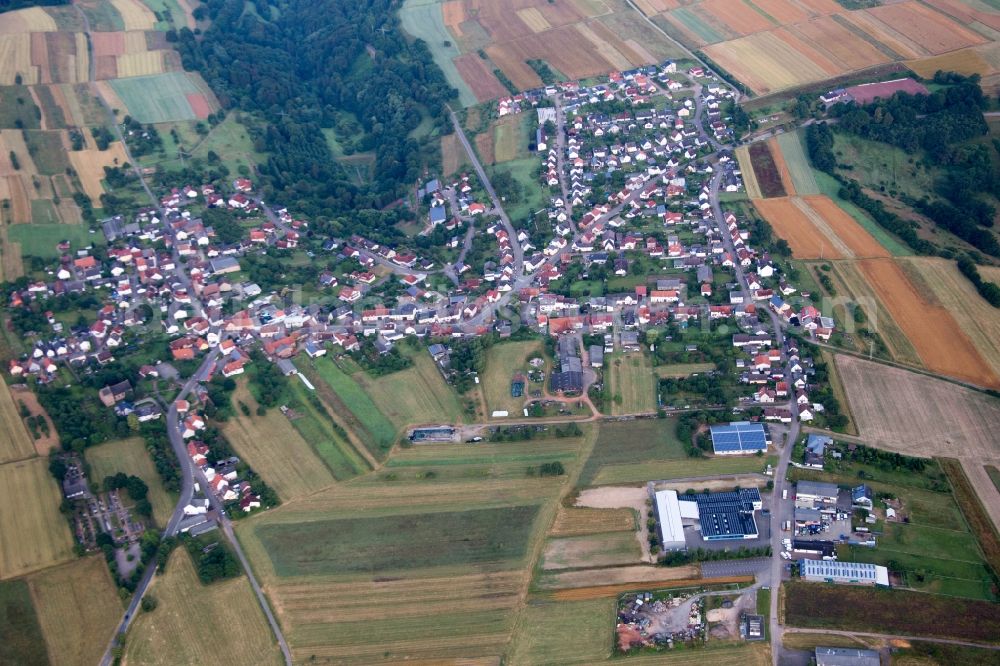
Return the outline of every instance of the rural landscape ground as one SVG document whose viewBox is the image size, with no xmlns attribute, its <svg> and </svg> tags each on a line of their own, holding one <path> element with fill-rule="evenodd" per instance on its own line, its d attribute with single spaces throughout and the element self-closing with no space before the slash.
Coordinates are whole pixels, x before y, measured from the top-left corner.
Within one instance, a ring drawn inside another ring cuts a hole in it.
<svg viewBox="0 0 1000 666">
<path fill-rule="evenodd" d="M 1000 664 L 1000 51 L 1000 4 L 991 0 L 375 0 L 358 3 L 214 0 L 0 0 L 0 333 L 0 664 L 562 664 L 625 663 L 815 664 L 821 647 L 867 650 L 882 665 Z M 803 561 L 822 558 L 885 568 L 886 585 L 806 577 Z M 703 512 L 715 493 L 757 491 L 760 507 L 736 498 L 712 527 Z M 744 422 L 763 438 L 736 456 L 722 433 L 730 421 Z M 837 501 L 808 498 L 830 483 Z"/>
</svg>

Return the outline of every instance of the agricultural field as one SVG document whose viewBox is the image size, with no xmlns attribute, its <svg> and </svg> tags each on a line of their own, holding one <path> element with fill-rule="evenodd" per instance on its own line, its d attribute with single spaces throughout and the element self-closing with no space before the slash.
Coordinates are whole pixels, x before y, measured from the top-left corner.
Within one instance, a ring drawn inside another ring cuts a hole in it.
<svg viewBox="0 0 1000 666">
<path fill-rule="evenodd" d="M 527 468 L 561 458 L 570 477 L 578 471 L 577 453 L 593 441 L 589 437 L 473 445 L 431 444 L 396 450 L 383 470 L 343 483 L 238 524 L 237 533 L 279 616 L 295 660 L 380 661 L 496 658 L 504 653 L 516 622 L 516 609 L 529 584 L 530 572 L 541 553 L 542 539 L 555 514 L 558 496 L 568 490 L 567 478 L 527 475 Z M 370 631 L 374 621 L 379 622 L 379 633 Z"/>
<path fill-rule="evenodd" d="M 539 599 L 530 600 L 522 612 L 517 631 L 514 635 L 510 648 L 509 657 L 512 664 L 553 664 L 596 663 L 610 658 L 614 639 L 616 599 L 600 599 L 570 602 L 561 602 Z"/>
<path fill-rule="evenodd" d="M 8 387 L 4 386 L 0 390 L 0 422 L 6 424 L 5 431 L 0 439 L 0 464 L 26 459 L 34 456 L 36 452 L 33 442 L 20 416 L 19 407 Z"/>
<path fill-rule="evenodd" d="M 554 69 L 573 80 L 684 56 L 667 37 L 644 21 L 643 17 L 624 0 L 575 1 L 554 3 L 537 0 L 519 0 L 501 5 L 470 0 L 406 0 L 400 15 L 403 28 L 411 35 L 425 40 L 450 83 L 459 90 L 461 103 L 466 106 L 509 94 L 493 72 L 498 69 L 519 89 L 538 88 L 542 83 L 536 72 L 526 63 L 530 60 L 544 60 Z"/>
<path fill-rule="evenodd" d="M 334 484 L 335 480 L 331 472 L 293 425 L 293 421 L 274 408 L 268 410 L 265 416 L 256 416 L 257 404 L 244 382 L 240 382 L 232 397 L 235 405 L 246 404 L 252 416 L 246 416 L 239 407 L 223 427 L 223 432 L 239 456 L 244 459 L 285 501 L 313 493 Z"/>
<path fill-rule="evenodd" d="M 929 77 L 941 65 L 955 64 L 967 71 L 989 76 L 997 72 L 986 51 L 1000 26 L 995 11 L 973 9 L 966 3 L 950 0 L 927 3 L 910 0 L 851 11 L 833 0 L 798 2 L 791 0 L 698 0 L 682 3 L 655 1 L 640 2 L 640 9 L 670 35 L 692 49 L 702 49 L 707 56 L 760 96 L 873 69 L 900 61 Z"/>
<path fill-rule="evenodd" d="M 422 424 L 458 423 L 463 419 L 462 409 L 456 392 L 447 384 L 430 355 L 423 350 L 418 350 L 409 354 L 413 361 L 413 367 L 380 378 L 372 378 L 362 371 L 352 376 L 371 398 L 378 408 L 393 424 L 400 431 L 410 426 Z"/>
<path fill-rule="evenodd" d="M 636 528 L 636 518 L 633 510 L 624 508 L 616 509 L 601 509 L 577 507 L 560 507 L 549 534 L 553 537 L 561 537 L 578 536 L 611 532 L 634 532 Z"/>
<path fill-rule="evenodd" d="M 779 135 L 776 139 L 776 147 L 772 146 L 772 150 L 777 154 L 780 154 L 791 178 L 792 188 L 797 194 L 803 196 L 821 194 L 819 187 L 815 179 L 811 164 L 806 154 L 798 132 L 787 132 Z"/>
<path fill-rule="evenodd" d="M 766 198 L 783 197 L 787 194 L 781 172 L 777 164 L 776 156 L 769 143 L 758 142 L 751 145 L 748 150 L 750 160 L 754 174 L 755 180 L 759 186 L 762 196 Z"/>
<path fill-rule="evenodd" d="M 384 458 L 397 439 L 397 429 L 355 379 L 353 375 L 363 371 L 357 368 L 351 375 L 330 358 L 325 356 L 311 361 L 311 368 L 306 371 L 307 376 L 317 379 L 312 383 L 317 386 L 317 392 L 331 412 L 338 420 L 342 420 L 341 426 L 358 437 L 376 458 Z M 326 391 L 317 381 L 331 389 Z"/>
<path fill-rule="evenodd" d="M 1000 310 L 993 307 L 982 298 L 968 280 L 958 271 L 954 262 L 935 258 L 908 258 L 900 261 L 908 276 L 933 305 L 945 308 L 954 318 L 957 323 L 992 369 L 994 374 L 1000 377 Z"/>
<path fill-rule="evenodd" d="M 153 517 L 158 525 L 165 526 L 169 520 L 176 503 L 175 498 L 165 490 L 142 438 L 135 437 L 105 443 L 89 448 L 85 451 L 85 457 L 90 466 L 90 480 L 100 484 L 104 478 L 120 472 L 142 478 L 149 488 L 149 500 L 153 508 Z"/>
<path fill-rule="evenodd" d="M 660 378 L 681 378 L 690 376 L 696 374 L 713 371 L 717 368 L 715 363 L 705 362 L 707 363 L 686 363 L 663 365 L 657 366 L 653 368 L 654 374 Z"/>
<path fill-rule="evenodd" d="M 794 257 L 800 259 L 841 259 L 844 255 L 841 250 L 842 243 L 835 244 L 820 228 L 813 224 L 804 211 L 804 205 L 801 199 L 784 197 L 769 199 L 758 199 L 753 201 L 756 210 L 770 225 L 777 236 L 788 242 Z"/>
<path fill-rule="evenodd" d="M 507 162 L 517 159 L 530 158 L 529 144 L 533 139 L 532 133 L 534 125 L 534 118 L 529 112 L 516 115 L 508 116 L 497 121 L 495 125 L 494 154 L 495 162 L 500 163 Z"/>
<path fill-rule="evenodd" d="M 60 563 L 71 558 L 73 541 L 67 521 L 59 512 L 62 495 L 57 483 L 49 474 L 46 459 L 35 458 L 28 460 L 0 465 L 0 531 L 5 537 L 0 543 L 0 579 L 7 579 Z"/>
<path fill-rule="evenodd" d="M 599 485 L 597 478 L 622 469 L 670 461 L 687 462 L 684 446 L 676 437 L 676 419 L 643 419 L 630 421 L 601 423 L 595 446 L 583 469 L 579 481 L 580 486 Z M 643 482 L 651 478 L 648 474 L 634 480 Z"/>
<path fill-rule="evenodd" d="M 181 663 L 207 663 L 222 655 L 233 663 L 282 664 L 281 653 L 246 577 L 216 582 L 207 586 L 201 584 L 190 557 L 184 548 L 177 548 L 171 555 L 164 574 L 156 577 L 150 591 L 159 604 L 153 612 L 139 614 L 126 640 L 124 662 L 136 664 L 170 665 Z"/>
<path fill-rule="evenodd" d="M 21 664 L 32 666 L 46 666 L 49 662 L 41 629 L 28 585 L 24 579 L 0 582 L 0 663 Z"/>
<path fill-rule="evenodd" d="M 971 341 L 948 311 L 942 307 L 933 305 L 920 293 L 897 263 L 890 259 L 864 260 L 859 262 L 861 270 L 896 323 L 901 328 L 916 350 L 923 364 L 932 371 L 993 388 L 1000 387 L 1000 377 L 992 371 Z"/>
<path fill-rule="evenodd" d="M 125 105 L 130 115 L 141 123 L 160 123 L 178 121 L 203 119 L 213 110 L 207 101 L 202 90 L 193 79 L 191 75 L 183 72 L 169 72 L 156 75 L 114 79 L 110 84 L 117 96 Z"/>
<path fill-rule="evenodd" d="M 613 533 L 548 539 L 541 563 L 543 570 L 548 571 L 586 567 L 598 567 L 637 564 L 642 561 L 642 551 L 634 533 L 626 532 L 611 532 Z"/>
<path fill-rule="evenodd" d="M 762 199 L 763 195 L 755 174 L 752 161 L 749 154 L 749 147 L 744 145 L 738 147 L 735 152 L 742 176 L 748 197 L 753 200 Z"/>
<path fill-rule="evenodd" d="M 786 622 L 793 626 L 815 628 L 830 628 L 895 634 L 928 636 L 995 643 L 1000 635 L 1000 606 L 990 602 L 969 600 L 902 590 L 889 590 L 836 585 L 825 585 L 803 582 L 787 582 L 782 585 Z M 921 610 L 917 613 L 913 612 L 914 607 Z"/>
<path fill-rule="evenodd" d="M 27 580 L 38 618 L 53 666 L 89 666 L 99 662 L 117 626 L 123 606 L 102 556 L 94 555 L 31 575 Z"/>
<path fill-rule="evenodd" d="M 529 369 L 528 361 L 533 358 L 544 358 L 543 344 L 537 340 L 522 342 L 510 342 L 492 345 L 487 351 L 485 367 L 480 386 L 487 406 L 487 416 L 496 411 L 506 411 L 513 417 L 520 416 L 528 394 L 532 388 L 531 382 L 526 381 L 524 396 L 517 398 L 511 397 L 511 384 L 513 376 L 519 372 L 526 376 Z"/>
<path fill-rule="evenodd" d="M 1000 459 L 1000 449 L 993 434 L 994 424 L 1000 421 L 1000 400 L 940 379 L 900 369 L 888 367 L 853 357 L 838 355 L 836 359 L 837 368 L 846 390 L 851 409 L 861 437 L 872 445 L 910 455 L 929 457 L 944 455 L 978 460 L 980 465 L 985 461 Z"/>
<path fill-rule="evenodd" d="M 610 382 L 612 415 L 635 414 L 649 414 L 655 412 L 657 407 L 655 381 L 650 359 L 647 354 L 641 352 L 628 354 L 615 354 L 605 361 L 605 372 Z"/>
</svg>

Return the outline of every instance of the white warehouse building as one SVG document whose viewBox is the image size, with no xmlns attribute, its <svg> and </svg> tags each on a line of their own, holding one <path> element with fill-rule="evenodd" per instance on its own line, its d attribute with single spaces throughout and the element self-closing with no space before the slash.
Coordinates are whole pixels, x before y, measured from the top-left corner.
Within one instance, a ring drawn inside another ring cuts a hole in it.
<svg viewBox="0 0 1000 666">
<path fill-rule="evenodd" d="M 806 559 L 801 561 L 801 577 L 805 580 L 816 582 L 826 582 L 889 587 L 888 571 L 886 567 L 873 564 L 865 563 Z"/>
<path fill-rule="evenodd" d="M 666 551 L 685 549 L 686 545 L 682 522 L 681 508 L 677 492 L 673 490 L 662 490 L 655 493 L 655 502 L 662 548 Z"/>
</svg>

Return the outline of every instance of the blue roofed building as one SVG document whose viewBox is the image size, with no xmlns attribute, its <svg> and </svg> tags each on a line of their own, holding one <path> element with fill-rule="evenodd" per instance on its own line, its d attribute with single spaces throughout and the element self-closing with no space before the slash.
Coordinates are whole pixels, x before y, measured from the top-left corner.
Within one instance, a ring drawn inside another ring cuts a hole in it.
<svg viewBox="0 0 1000 666">
<path fill-rule="evenodd" d="M 680 502 L 691 502 L 696 504 L 702 539 L 706 541 L 755 539 L 759 537 L 759 531 L 753 513 L 763 507 L 759 489 L 755 488 L 748 488 L 729 492 L 687 494 L 679 497 Z M 682 507 L 681 514 L 685 516 L 688 512 Z"/>
<path fill-rule="evenodd" d="M 434 206 L 430 208 L 429 218 L 431 225 L 435 226 L 444 223 L 447 217 L 446 211 L 443 206 Z"/>
<path fill-rule="evenodd" d="M 727 425 L 717 425 L 710 428 L 714 454 L 719 455 L 747 455 L 765 452 L 770 442 L 766 427 L 762 424 L 743 421 L 741 422 L 732 422 Z"/>
</svg>

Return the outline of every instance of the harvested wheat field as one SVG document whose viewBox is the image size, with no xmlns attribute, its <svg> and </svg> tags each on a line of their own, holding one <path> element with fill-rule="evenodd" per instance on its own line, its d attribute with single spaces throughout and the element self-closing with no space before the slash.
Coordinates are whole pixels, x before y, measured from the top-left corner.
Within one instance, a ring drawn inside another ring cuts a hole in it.
<svg viewBox="0 0 1000 666">
<path fill-rule="evenodd" d="M 18 130 L 0 130 L 0 176 L 23 176 L 30 177 L 37 174 L 37 170 L 25 143 L 22 132 Z M 13 152 L 20 168 L 15 168 L 10 156 Z"/>
<path fill-rule="evenodd" d="M 914 0 L 909 0 L 901 3 L 881 6 L 866 10 L 872 15 L 935 55 L 986 42 L 987 40 L 976 32 L 959 24 L 942 14 Z"/>
<path fill-rule="evenodd" d="M 0 534 L 6 535 L 0 542 L 0 579 L 7 579 L 37 570 L 71 559 L 73 542 L 68 523 L 59 511 L 62 494 L 58 484 L 49 473 L 47 461 L 41 457 L 0 465 Z M 8 535 L 18 535 L 12 539 Z"/>
<path fill-rule="evenodd" d="M 137 0 L 109 0 L 121 16 L 126 31 L 139 30 L 151 30 L 155 28 L 156 18 L 154 14 L 147 7 Z"/>
<path fill-rule="evenodd" d="M 28 190 L 22 178 L 16 175 L 14 176 L 0 177 L 0 181 L 4 182 L 3 186 L 7 194 L 5 198 L 9 198 L 11 202 L 11 206 L 9 212 L 11 222 L 15 224 L 22 224 L 31 222 L 31 203 L 28 194 Z M 0 162 L 2 162 L 2 157 L 0 157 Z"/>
<path fill-rule="evenodd" d="M 795 3 L 794 0 L 753 0 L 754 5 L 783 25 L 793 24 L 805 21 L 817 14 L 810 11 L 804 6 Z"/>
<path fill-rule="evenodd" d="M 910 340 L 925 366 L 930 370 L 983 386 L 1000 387 L 1000 376 L 993 372 L 974 346 L 969 338 L 946 309 L 940 306 L 931 305 L 916 288 L 896 262 L 890 259 L 873 259 L 859 261 L 860 268 L 894 320 Z"/>
<path fill-rule="evenodd" d="M 105 166 L 118 166 L 128 161 L 121 142 L 115 141 L 110 144 L 108 150 L 102 151 L 91 148 L 80 151 L 73 151 L 69 153 L 70 161 L 80 180 L 85 193 L 94 201 L 99 201 L 104 190 L 101 182 L 105 176 L 104 171 Z"/>
<path fill-rule="evenodd" d="M 32 32 L 53 32 L 59 29 L 54 19 L 40 7 L 32 7 L 3 13 L 3 18 L 0 22 L 0 34 L 24 34 Z"/>
<path fill-rule="evenodd" d="M 474 147 L 482 163 L 489 165 L 495 164 L 496 161 L 494 149 L 494 132 L 489 128 L 485 131 L 475 136 L 474 143 Z"/>
<path fill-rule="evenodd" d="M 950 312 L 960 327 L 965 332 L 996 375 L 1000 376 L 1000 309 L 994 307 L 982 298 L 967 278 L 962 275 L 953 261 L 937 258 L 913 258 L 900 259 L 911 278 L 924 294 L 928 295 L 933 304 L 942 306 Z"/>
<path fill-rule="evenodd" d="M 867 35 L 875 42 L 880 44 L 894 53 L 899 57 L 905 59 L 913 59 L 932 55 L 932 53 L 903 35 L 865 11 L 843 13 L 840 18 Z"/>
<path fill-rule="evenodd" d="M 521 59 L 516 52 L 512 50 L 508 44 L 498 45 L 494 44 L 485 49 L 491 61 L 498 66 L 516 87 L 523 90 L 538 87 L 543 85 L 536 72 Z"/>
<path fill-rule="evenodd" d="M 441 137 L 442 167 L 442 175 L 447 178 L 456 173 L 467 158 L 464 150 L 455 134 L 450 134 Z"/>
<path fill-rule="evenodd" d="M 974 48 L 969 48 L 938 56 L 918 60 L 908 61 L 907 66 L 914 72 L 924 78 L 932 78 L 937 70 L 952 71 L 965 75 L 978 74 L 982 76 L 988 76 L 996 72 L 996 68 L 990 63 Z"/>
<path fill-rule="evenodd" d="M 937 378 L 844 355 L 836 355 L 836 365 L 846 390 L 852 414 L 862 439 L 873 445 L 907 454 L 927 457 L 943 455 L 954 457 L 993 460 L 1000 458 L 1000 443 L 995 434 L 1000 418 L 1000 400 Z"/>
<path fill-rule="evenodd" d="M 792 250 L 794 257 L 800 259 L 838 259 L 844 256 L 830 238 L 823 234 L 803 211 L 800 205 L 795 205 L 799 199 L 787 197 L 754 200 L 753 204 L 762 217 L 768 222 L 779 237 L 787 241 Z"/>
<path fill-rule="evenodd" d="M 46 436 L 39 430 L 40 437 L 33 442 L 34 451 L 39 455 L 46 456 L 59 445 L 59 437 L 53 422 L 39 402 L 34 392 L 29 389 L 19 389 L 11 387 L 10 391 L 15 405 L 19 408 L 22 402 L 33 415 L 41 416 L 49 426 L 49 435 Z M 10 437 L 15 437 L 16 433 L 11 432 Z"/>
<path fill-rule="evenodd" d="M 550 536 L 563 537 L 618 531 L 632 531 L 636 529 L 635 520 L 635 515 L 631 509 L 624 508 L 614 509 L 573 508 L 559 507 L 554 523 L 550 531 Z"/>
<path fill-rule="evenodd" d="M 20 75 L 24 84 L 32 85 L 38 82 L 38 68 L 32 64 L 31 39 L 30 34 L 24 33 L 22 34 L 0 34 L 0 85 L 13 85 L 17 76 Z"/>
<path fill-rule="evenodd" d="M 832 230 L 833 234 L 849 248 L 850 253 L 859 258 L 869 258 L 890 257 L 889 252 L 865 229 L 831 199 L 824 195 L 802 197 L 808 206 L 818 213 L 824 222 Z"/>
<path fill-rule="evenodd" d="M 826 16 L 821 18 L 792 26 L 790 30 L 826 54 L 845 71 L 858 70 L 889 62 L 890 57 L 831 17 Z"/>
<path fill-rule="evenodd" d="M 737 148 L 735 153 L 749 198 L 754 199 L 762 199 L 763 195 L 756 177 L 748 150 L 748 146 L 744 145 Z"/>
<path fill-rule="evenodd" d="M 121 55 L 117 59 L 117 67 L 118 77 L 122 78 L 160 74 L 166 71 L 163 51 L 144 51 L 144 52 Z"/>
<path fill-rule="evenodd" d="M 773 30 L 706 47 L 705 52 L 724 69 L 734 75 L 758 94 L 762 95 L 829 78 L 831 74 L 783 40 Z"/>
<path fill-rule="evenodd" d="M 28 580 L 30 591 L 53 666 L 89 666 L 99 662 L 114 632 L 122 612 L 122 605 L 104 559 L 99 555 L 92 555 L 33 575 Z"/>
</svg>

